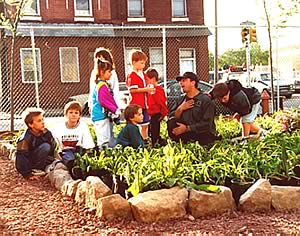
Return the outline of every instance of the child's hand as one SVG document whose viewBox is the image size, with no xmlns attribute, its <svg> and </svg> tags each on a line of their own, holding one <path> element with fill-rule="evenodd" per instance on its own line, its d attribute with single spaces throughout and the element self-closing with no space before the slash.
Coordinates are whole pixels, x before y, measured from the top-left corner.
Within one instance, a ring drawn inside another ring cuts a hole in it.
<svg viewBox="0 0 300 236">
<path fill-rule="evenodd" d="M 155 94 L 155 90 L 156 91 L 153 84 L 149 84 L 147 88 L 147 92 L 151 94 Z"/>
</svg>

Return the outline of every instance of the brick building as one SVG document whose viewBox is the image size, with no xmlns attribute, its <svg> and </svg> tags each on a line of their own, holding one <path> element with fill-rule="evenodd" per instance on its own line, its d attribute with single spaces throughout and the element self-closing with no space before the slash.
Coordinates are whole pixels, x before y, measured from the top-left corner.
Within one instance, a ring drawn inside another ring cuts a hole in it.
<svg viewBox="0 0 300 236">
<path fill-rule="evenodd" d="M 166 73 L 167 79 L 174 79 L 177 74 L 187 71 L 195 71 L 202 80 L 208 80 L 208 53 L 207 38 L 210 32 L 204 25 L 203 0 L 83 0 L 34 0 L 25 5 L 19 26 L 19 30 L 24 37 L 17 37 L 15 53 L 14 104 L 16 111 L 22 111 L 26 106 L 36 106 L 37 88 L 40 106 L 46 110 L 50 109 L 62 108 L 70 96 L 81 94 L 88 92 L 89 77 L 93 66 L 93 53 L 96 48 L 102 46 L 110 49 L 114 57 L 118 76 L 120 81 L 124 81 L 129 67 L 128 53 L 133 48 L 138 48 L 144 51 L 148 56 L 148 65 L 157 68 L 161 75 L 164 76 L 164 53 L 163 48 L 165 44 Z M 9 73 L 6 65 L 9 61 L 10 40 L 1 40 L 1 102 L 2 111 L 10 101 L 9 96 Z M 33 85 L 36 77 L 39 86 Z M 34 41 L 35 51 L 31 48 Z M 34 61 L 33 54 L 37 55 Z M 165 31 L 165 42 L 163 40 Z M 35 73 L 34 64 L 37 69 Z"/>
</svg>

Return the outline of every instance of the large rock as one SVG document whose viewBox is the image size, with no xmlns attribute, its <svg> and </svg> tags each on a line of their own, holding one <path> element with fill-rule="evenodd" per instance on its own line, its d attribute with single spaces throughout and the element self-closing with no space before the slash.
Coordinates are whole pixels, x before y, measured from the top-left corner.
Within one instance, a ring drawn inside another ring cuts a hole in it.
<svg viewBox="0 0 300 236">
<path fill-rule="evenodd" d="M 72 179 L 72 178 L 67 170 L 59 169 L 51 171 L 48 175 L 48 177 L 51 183 L 54 187 L 60 191 L 62 190 L 62 185 L 63 187 L 64 183 Z"/>
<path fill-rule="evenodd" d="M 77 190 L 75 196 L 75 202 L 79 204 L 79 205 L 83 205 L 85 204 L 87 189 L 88 185 L 86 181 L 81 181 L 78 185 Z"/>
<path fill-rule="evenodd" d="M 142 193 L 139 194 L 135 197 L 128 200 L 131 205 L 131 209 L 135 219 L 140 222 L 150 222 L 163 221 L 171 219 L 180 218 L 186 215 L 186 207 L 187 205 L 188 191 L 184 188 L 175 187 L 170 189 L 164 189 Z"/>
<path fill-rule="evenodd" d="M 61 191 L 62 195 L 67 195 L 67 191 L 69 187 L 69 185 L 73 182 L 75 181 L 73 179 L 69 179 L 71 180 L 66 181 L 61 188 Z"/>
<path fill-rule="evenodd" d="M 296 209 L 300 209 L 300 187 L 280 186 L 272 186 L 272 205 L 275 209 L 276 210 L 281 210 Z"/>
<path fill-rule="evenodd" d="M 75 198 L 76 193 L 78 188 L 79 183 L 83 181 L 80 179 L 77 180 L 73 181 L 68 184 L 66 195 L 72 197 L 70 198 Z"/>
<path fill-rule="evenodd" d="M 131 208 L 129 202 L 120 195 L 118 194 L 114 194 L 98 199 L 98 201 L 96 215 L 102 220 L 111 220 L 119 218 L 123 219 L 130 220 L 132 219 L 132 215 Z"/>
<path fill-rule="evenodd" d="M 240 198 L 239 203 L 239 209 L 250 212 L 261 211 L 267 211 L 271 210 L 271 185 L 269 181 L 265 179 L 260 179 L 254 183 Z"/>
<path fill-rule="evenodd" d="M 234 210 L 236 208 L 234 200 L 232 196 L 232 192 L 229 188 L 224 186 L 220 186 L 221 192 L 217 193 L 211 193 L 203 191 L 191 190 L 190 193 L 188 203 L 188 211 L 193 217 L 197 218 L 202 216 L 220 214 L 226 212 L 230 212 Z"/>
<path fill-rule="evenodd" d="M 98 199 L 112 194 L 111 189 L 105 184 L 102 181 L 99 177 L 94 176 L 90 176 L 86 178 L 87 185 L 87 189 L 85 202 L 85 206 L 88 208 L 96 208 L 97 206 L 97 201 Z"/>
</svg>

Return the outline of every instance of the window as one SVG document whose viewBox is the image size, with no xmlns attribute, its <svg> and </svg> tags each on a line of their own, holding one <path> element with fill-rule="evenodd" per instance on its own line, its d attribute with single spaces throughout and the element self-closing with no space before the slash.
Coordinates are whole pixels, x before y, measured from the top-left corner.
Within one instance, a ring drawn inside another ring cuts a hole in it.
<svg viewBox="0 0 300 236">
<path fill-rule="evenodd" d="M 172 17 L 185 17 L 187 16 L 186 9 L 186 0 L 172 0 Z"/>
<path fill-rule="evenodd" d="M 33 0 L 29 1 L 26 1 L 24 8 L 24 16 L 38 16 L 40 15 L 40 11 L 39 0 Z"/>
<path fill-rule="evenodd" d="M 180 63 L 180 74 L 182 74 L 188 71 L 196 73 L 195 72 L 195 65 L 196 61 L 195 56 L 195 49 L 180 49 L 179 53 Z"/>
<path fill-rule="evenodd" d="M 163 49 L 161 48 L 150 48 L 150 52 L 149 50 L 150 56 L 150 66 L 154 68 L 158 71 L 161 80 L 162 78 L 163 80 Z"/>
<path fill-rule="evenodd" d="M 143 17 L 144 15 L 144 11 L 143 0 L 128 0 L 128 17 Z"/>
<path fill-rule="evenodd" d="M 20 51 L 21 61 L 22 81 L 24 83 L 33 83 L 37 80 L 39 82 L 41 82 L 42 78 L 41 69 L 41 64 L 40 49 L 38 48 L 35 49 L 35 53 L 36 61 L 35 59 L 36 64 L 36 68 L 34 68 L 33 52 L 31 48 L 21 48 Z M 35 77 L 36 75 L 36 79 L 35 81 Z"/>
<path fill-rule="evenodd" d="M 60 60 L 60 61 L 61 82 L 79 82 L 79 73 L 78 54 L 78 48 L 74 47 L 61 47 L 59 48 Z"/>
<path fill-rule="evenodd" d="M 75 16 L 92 16 L 92 5 L 91 0 L 73 0 L 76 2 L 74 3 L 75 9 Z"/>
<path fill-rule="evenodd" d="M 132 69 L 131 60 L 130 55 L 131 57 L 131 51 L 134 50 L 141 50 L 141 48 L 137 47 L 129 47 L 125 48 L 125 74 L 126 76 L 130 73 Z"/>
</svg>

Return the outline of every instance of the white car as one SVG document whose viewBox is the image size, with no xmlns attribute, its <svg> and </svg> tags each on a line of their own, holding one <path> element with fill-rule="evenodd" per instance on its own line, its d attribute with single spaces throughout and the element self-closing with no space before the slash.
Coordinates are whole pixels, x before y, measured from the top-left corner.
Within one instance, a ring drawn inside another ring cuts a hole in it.
<svg viewBox="0 0 300 236">
<path fill-rule="evenodd" d="M 120 92 L 119 97 L 121 102 L 120 109 L 123 110 L 126 108 L 130 101 L 130 94 L 126 86 L 125 82 L 119 82 L 119 88 Z M 80 95 L 76 95 L 69 97 L 68 102 L 71 101 L 77 101 L 81 104 L 82 108 L 82 114 L 85 115 L 89 115 L 88 101 L 89 95 L 90 94 L 78 94 Z"/>
</svg>

